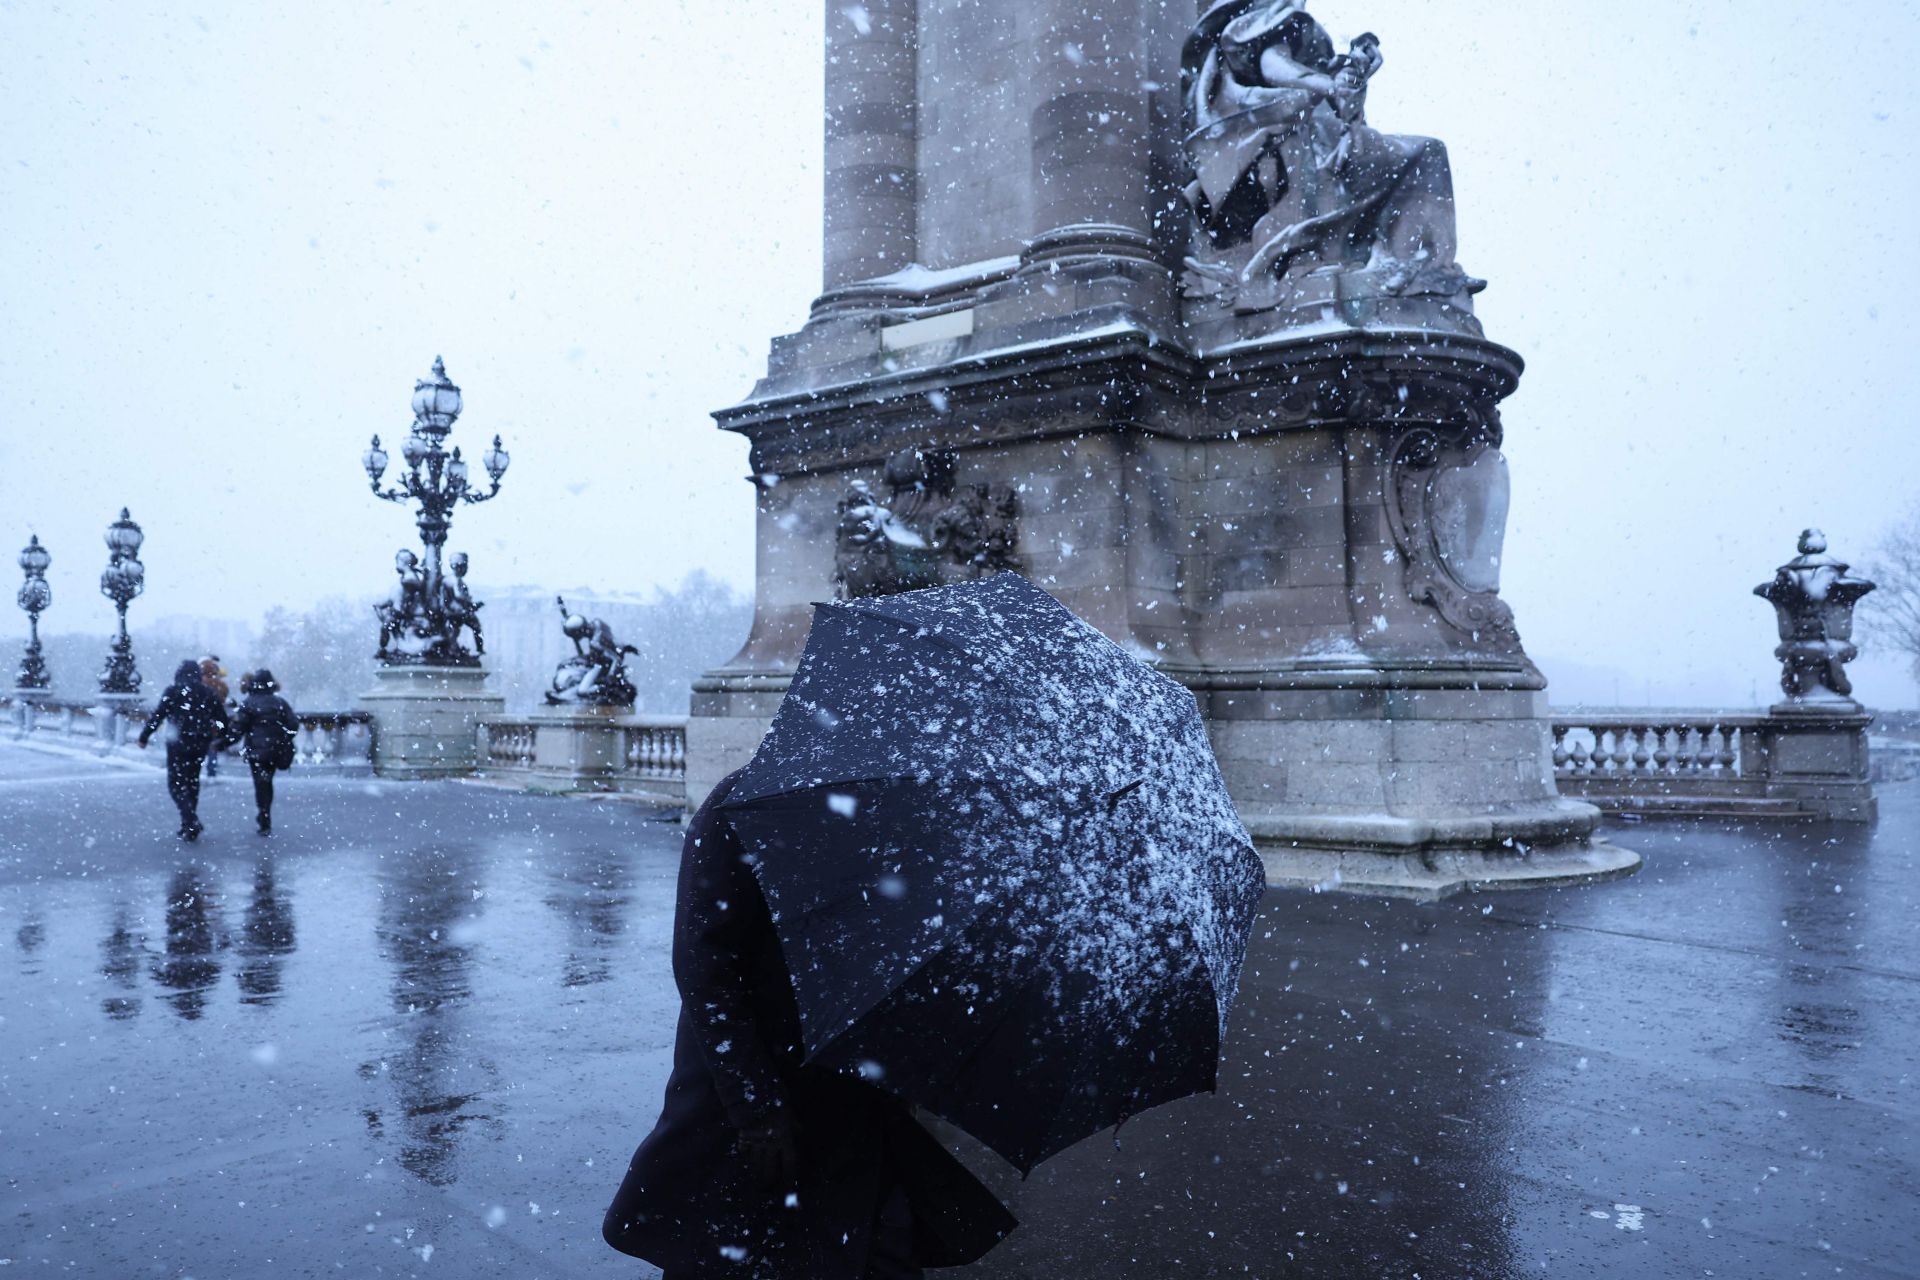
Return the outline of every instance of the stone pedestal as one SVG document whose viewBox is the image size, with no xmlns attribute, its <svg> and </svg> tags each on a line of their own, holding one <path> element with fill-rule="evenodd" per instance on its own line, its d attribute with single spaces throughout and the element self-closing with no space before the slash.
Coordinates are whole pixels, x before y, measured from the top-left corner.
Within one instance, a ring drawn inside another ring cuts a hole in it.
<svg viewBox="0 0 1920 1280">
<path fill-rule="evenodd" d="M 360 697 L 360 702 L 375 717 L 374 770 L 378 776 L 403 780 L 469 775 L 476 767 L 479 724 L 483 718 L 504 712 L 504 698 L 486 691 L 487 671 L 477 667 L 382 666 L 375 669 L 376 688 Z"/>
<path fill-rule="evenodd" d="M 1790 700 L 1770 707 L 1771 729 L 1766 769 L 1768 798 L 1792 801 L 1803 811 L 1833 821 L 1871 822 L 1877 819 L 1877 801 L 1872 790 L 1867 732 L 1873 717 L 1850 699 L 1824 702 Z"/>
</svg>

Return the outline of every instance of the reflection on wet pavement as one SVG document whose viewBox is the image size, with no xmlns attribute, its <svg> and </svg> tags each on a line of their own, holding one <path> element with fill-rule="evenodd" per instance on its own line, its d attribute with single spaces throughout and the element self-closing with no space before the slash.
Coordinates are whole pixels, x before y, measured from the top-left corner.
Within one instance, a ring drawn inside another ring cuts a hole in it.
<svg viewBox="0 0 1920 1280">
<path fill-rule="evenodd" d="M 271 842 L 252 837 L 244 785 L 208 788 L 209 837 L 192 848 L 170 839 L 157 778 L 77 778 L 66 761 L 61 779 L 0 792 L 0 1257 L 23 1274 L 522 1277 L 650 1274 L 600 1244 L 599 1214 L 660 1101 L 676 1009 L 667 956 L 679 832 L 640 808 L 510 795 L 457 785 L 288 778 Z M 1915 1275 L 1920 1265 L 1911 1209 L 1920 1181 L 1912 1050 L 1920 1035 L 1919 790 L 1888 791 L 1879 831 L 1648 823 L 1620 837 L 1649 856 L 1643 875 L 1611 886 L 1417 903 L 1271 894 L 1258 929 L 1218 1095 L 1160 1108 L 1046 1163 L 1024 1183 L 960 1136 L 952 1140 L 1013 1204 L 1026 1226 L 970 1274 L 1001 1277 L 1145 1276 Z"/>
</svg>

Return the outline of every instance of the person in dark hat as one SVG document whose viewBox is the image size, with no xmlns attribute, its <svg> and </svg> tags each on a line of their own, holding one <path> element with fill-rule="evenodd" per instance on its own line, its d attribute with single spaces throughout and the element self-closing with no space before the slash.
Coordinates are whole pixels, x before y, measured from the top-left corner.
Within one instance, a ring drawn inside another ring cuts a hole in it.
<svg viewBox="0 0 1920 1280">
<path fill-rule="evenodd" d="M 860 1079 L 805 1064 L 798 1010 L 771 914 L 742 843 L 718 811 L 738 775 L 723 780 L 689 823 L 680 868 L 672 953 L 674 975 L 682 1000 L 671 1072 L 659 1121 L 635 1154 L 604 1220 L 603 1235 L 614 1248 L 664 1267 L 664 1280 L 917 1280 L 928 1266 L 957 1266 L 980 1258 L 1017 1225 L 1011 1215 L 913 1116 L 905 1104 Z"/>
<path fill-rule="evenodd" d="M 168 728 L 166 773 L 169 793 L 180 814 L 180 837 L 190 842 L 198 839 L 204 829 L 197 816 L 201 771 L 208 752 L 220 741 L 228 728 L 224 706 L 204 684 L 200 663 L 190 659 L 180 663 L 170 684 L 160 698 L 137 740 L 143 749 L 164 723 Z"/>
<path fill-rule="evenodd" d="M 274 773 L 293 764 L 300 721 L 287 701 L 278 695 L 279 687 L 271 671 L 264 668 L 242 677 L 241 686 L 244 697 L 232 725 L 232 740 L 242 744 L 253 782 L 257 811 L 257 829 L 262 836 L 270 834 Z"/>
</svg>

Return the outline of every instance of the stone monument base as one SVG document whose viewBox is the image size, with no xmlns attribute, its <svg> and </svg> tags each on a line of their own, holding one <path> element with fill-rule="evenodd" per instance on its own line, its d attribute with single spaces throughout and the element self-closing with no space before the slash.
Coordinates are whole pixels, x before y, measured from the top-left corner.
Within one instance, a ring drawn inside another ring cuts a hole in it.
<svg viewBox="0 0 1920 1280">
<path fill-rule="evenodd" d="M 1638 854 L 1586 833 L 1567 839 L 1568 827 L 1590 828 L 1589 805 L 1562 800 L 1562 812 L 1474 814 L 1404 819 L 1385 814 L 1330 815 L 1322 818 L 1254 819 L 1248 824 L 1265 865 L 1269 886 L 1428 899 L 1444 898 L 1458 892 L 1537 888 L 1598 882 L 1634 874 L 1642 864 Z M 1560 839 L 1535 844 L 1524 832 L 1551 834 L 1558 823 Z"/>
<path fill-rule="evenodd" d="M 1766 769 L 1768 799 L 1791 800 L 1803 812 L 1827 821 L 1874 822 L 1877 817 L 1877 802 L 1871 787 L 1867 731 L 1873 717 L 1852 700 L 1806 700 L 1777 703 L 1767 710 L 1773 721 Z"/>
<path fill-rule="evenodd" d="M 1527 669 L 1449 673 L 1428 669 L 1302 664 L 1256 672 L 1198 672 L 1185 675 L 1207 716 L 1217 758 L 1275 885 L 1438 898 L 1468 888 L 1518 888 L 1612 878 L 1638 870 L 1640 857 L 1594 838 L 1601 814 L 1594 805 L 1560 797 L 1554 782 L 1541 680 Z"/>
<path fill-rule="evenodd" d="M 505 698 L 486 691 L 487 670 L 477 667 L 383 666 L 376 669 L 376 687 L 359 698 L 375 721 L 374 774 L 395 780 L 463 776 L 474 772 L 478 756 L 478 731 L 481 719 L 504 712 Z"/>
<path fill-rule="evenodd" d="M 546 712 L 526 718 L 535 730 L 532 772 L 536 784 L 547 784 L 540 789 L 600 792 L 619 790 L 617 776 L 625 769 L 625 734 L 621 719 L 629 709 L 617 707 L 580 706 Z"/>
<path fill-rule="evenodd" d="M 1518 889 L 1601 881 L 1631 874 L 1641 867 L 1640 855 L 1597 838 L 1598 807 L 1559 796 L 1554 783 L 1541 691 L 1529 688 L 1421 688 L 1378 671 L 1329 673 L 1269 672 L 1262 677 L 1175 673 L 1193 688 L 1207 719 L 1217 758 L 1274 886 L 1432 899 L 1467 890 Z M 725 773 L 747 764 L 773 717 L 789 683 L 784 672 L 712 672 L 695 683 L 688 733 L 687 803 L 695 806 Z"/>
</svg>

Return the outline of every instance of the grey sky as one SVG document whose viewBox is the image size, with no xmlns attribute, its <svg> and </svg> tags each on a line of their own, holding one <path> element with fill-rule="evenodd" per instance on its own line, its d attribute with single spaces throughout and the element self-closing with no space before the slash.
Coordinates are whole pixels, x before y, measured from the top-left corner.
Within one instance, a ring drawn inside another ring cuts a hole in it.
<svg viewBox="0 0 1920 1280">
<path fill-rule="evenodd" d="M 797 328 L 818 282 L 820 0 L 560 6 L 346 2 L 321 6 L 210 4 L 164 13 L 106 4 L 0 4 L 0 219 L 0 540 L 38 532 L 54 551 L 55 630 L 105 629 L 100 531 L 124 502 L 149 530 L 149 591 L 138 610 L 256 618 L 267 605 L 383 590 L 392 550 L 413 537 L 407 515 L 368 496 L 356 460 L 370 433 L 404 437 L 412 381 L 441 353 L 469 406 L 454 439 L 476 449 L 499 430 L 516 459 L 501 500 L 458 516 L 452 546 L 473 552 L 476 579 L 640 589 L 700 567 L 748 583 L 752 535 L 744 444 L 714 430 L 705 413 L 746 393 L 771 336 Z M 1463 266 L 1492 282 L 1479 301 L 1487 331 L 1530 362 L 1505 418 L 1516 490 L 1505 585 L 1530 648 L 1570 695 L 1657 702 L 1740 702 L 1772 695 L 1768 606 L 1748 595 L 1812 522 L 1857 557 L 1914 494 L 1920 461 L 1907 408 L 1920 273 L 1913 245 L 1920 194 L 1920 11 L 1911 5 L 1323 0 L 1314 9 L 1338 38 L 1374 29 L 1387 52 L 1368 110 L 1382 128 L 1445 138 L 1454 160 Z M 1855 669 L 1869 701 L 1912 703 L 1901 666 L 1865 658 Z"/>
</svg>

